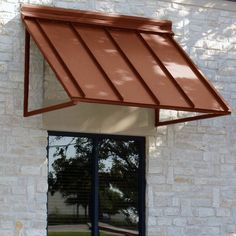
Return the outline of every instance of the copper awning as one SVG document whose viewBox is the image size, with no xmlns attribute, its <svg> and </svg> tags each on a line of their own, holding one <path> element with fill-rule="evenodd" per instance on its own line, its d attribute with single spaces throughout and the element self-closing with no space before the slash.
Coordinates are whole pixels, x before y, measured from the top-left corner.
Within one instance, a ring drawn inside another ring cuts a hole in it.
<svg viewBox="0 0 236 236">
<path fill-rule="evenodd" d="M 24 116 L 29 116 L 53 110 L 83 102 L 111 104 L 152 108 L 156 110 L 156 126 L 230 114 L 230 109 L 215 89 L 186 54 L 179 44 L 174 40 L 170 21 L 161 21 L 138 17 L 106 15 L 98 13 L 41 6 L 26 5 L 21 8 L 22 19 L 26 27 L 25 70 L 25 95 Z M 29 59 L 30 37 L 32 37 L 72 101 L 57 105 L 28 112 Z M 203 113 L 193 117 L 183 118 L 167 121 L 159 121 L 159 115 L 160 109 L 165 109 Z"/>
</svg>

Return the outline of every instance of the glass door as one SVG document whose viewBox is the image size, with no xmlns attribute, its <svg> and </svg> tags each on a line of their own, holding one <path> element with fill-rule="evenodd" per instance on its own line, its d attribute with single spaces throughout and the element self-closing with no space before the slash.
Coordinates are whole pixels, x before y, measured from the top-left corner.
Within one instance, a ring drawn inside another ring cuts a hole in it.
<svg viewBox="0 0 236 236">
<path fill-rule="evenodd" d="M 112 232 L 119 236 L 132 235 L 138 235 L 139 229 L 139 206 L 138 202 L 139 196 L 139 164 L 140 160 L 139 147 L 139 143 L 134 140 L 118 140 L 114 138 L 103 138 L 99 144 L 99 227 L 100 231 L 105 233 Z"/>
<path fill-rule="evenodd" d="M 49 168 L 48 181 L 48 236 L 114 236 L 137 235 L 144 236 L 145 232 L 145 162 L 144 158 L 145 154 L 145 139 L 140 137 L 88 134 L 49 132 L 48 147 L 48 164 Z"/>
<path fill-rule="evenodd" d="M 49 158 L 48 191 L 48 236 L 65 236 L 85 235 L 91 235 L 91 227 L 88 222 L 91 222 L 91 183 L 92 179 L 91 172 L 92 146 L 92 139 L 85 137 L 49 136 Z"/>
</svg>

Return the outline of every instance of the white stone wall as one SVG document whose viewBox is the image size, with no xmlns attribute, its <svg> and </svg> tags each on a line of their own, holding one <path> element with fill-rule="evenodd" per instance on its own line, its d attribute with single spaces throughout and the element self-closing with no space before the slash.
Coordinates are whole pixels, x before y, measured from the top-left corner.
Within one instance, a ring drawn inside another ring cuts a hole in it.
<svg viewBox="0 0 236 236">
<path fill-rule="evenodd" d="M 236 150 L 235 127 L 236 121 L 234 111 L 231 116 L 222 118 L 177 125 L 157 129 L 157 135 L 150 138 L 150 143 L 147 180 L 148 184 L 148 198 L 147 209 L 149 235 L 185 236 L 194 235 L 200 236 L 204 235 L 213 236 L 236 236 Z M 202 7 L 167 3 L 156 4 L 159 14 L 163 17 L 173 20 L 174 30 L 179 41 L 206 75 L 221 92 L 235 111 L 236 105 L 235 95 L 236 75 L 236 12 L 211 9 Z"/>
<path fill-rule="evenodd" d="M 20 5 L 18 1 L 11 0 L 7 1 L 0 1 L 0 236 L 41 236 L 46 235 L 46 211 L 47 169 L 46 156 L 47 134 L 42 128 L 42 120 L 41 116 L 30 118 L 23 118 L 22 112 L 23 102 L 24 41 L 24 33 L 23 26 L 20 19 L 19 9 Z M 32 51 L 32 76 L 34 83 L 30 84 L 34 91 L 36 88 L 42 88 L 42 74 L 41 72 L 43 63 L 38 56 L 34 56 L 36 52 L 34 48 Z M 33 103 L 40 103 L 39 89 L 39 93 L 35 93 L 31 95 Z M 40 104 L 31 104 L 35 106 Z"/>
<path fill-rule="evenodd" d="M 47 185 L 46 140 L 47 134 L 44 128 L 41 116 L 22 118 L 23 86 L 24 31 L 19 14 L 20 3 L 35 3 L 70 8 L 95 10 L 107 12 L 154 17 L 172 20 L 175 33 L 178 40 L 212 82 L 221 92 L 234 110 L 236 109 L 236 3 L 221 0 L 215 1 L 179 0 L 167 1 L 146 0 L 24 0 L 1 0 L 0 5 L 0 156 L 0 236 L 46 236 L 46 197 Z M 147 236 L 236 236 L 236 117 L 234 112 L 231 116 L 159 128 L 144 129 L 140 126 L 134 133 L 147 135 Z M 31 107 L 36 107 L 41 105 L 42 86 L 44 64 L 41 57 L 37 55 L 37 49 L 33 46 L 32 53 L 32 82 Z M 108 132 L 129 134 L 131 132 L 112 128 L 113 123 L 111 121 L 108 126 L 102 128 L 94 123 L 89 132 Z M 74 127 L 68 124 L 69 130 L 80 131 L 79 127 Z M 55 123 L 53 129 L 61 129 Z M 64 126 L 67 126 L 64 119 Z"/>
</svg>

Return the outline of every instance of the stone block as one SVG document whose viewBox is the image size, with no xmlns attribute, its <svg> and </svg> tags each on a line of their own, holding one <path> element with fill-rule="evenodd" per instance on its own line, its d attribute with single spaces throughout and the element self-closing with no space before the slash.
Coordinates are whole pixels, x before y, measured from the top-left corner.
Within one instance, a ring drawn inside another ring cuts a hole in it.
<svg viewBox="0 0 236 236">
<path fill-rule="evenodd" d="M 171 207 L 166 207 L 164 210 L 165 217 L 166 216 L 178 216 L 180 211 L 180 209 L 179 208 Z"/>
<path fill-rule="evenodd" d="M 186 226 L 187 221 L 186 218 L 178 217 L 179 218 L 174 218 L 173 220 L 173 224 L 176 226 L 181 226 L 182 227 Z"/>
<path fill-rule="evenodd" d="M 231 209 L 225 208 L 219 208 L 217 209 L 216 210 L 216 216 L 223 217 L 229 217 L 231 215 L 230 210 Z"/>
<path fill-rule="evenodd" d="M 158 225 L 161 226 L 170 226 L 172 223 L 172 219 L 169 217 L 158 217 L 157 222 Z"/>
<path fill-rule="evenodd" d="M 215 214 L 215 210 L 213 208 L 201 207 L 202 208 L 198 208 L 198 215 L 201 217 L 208 217 L 216 215 Z"/>
</svg>

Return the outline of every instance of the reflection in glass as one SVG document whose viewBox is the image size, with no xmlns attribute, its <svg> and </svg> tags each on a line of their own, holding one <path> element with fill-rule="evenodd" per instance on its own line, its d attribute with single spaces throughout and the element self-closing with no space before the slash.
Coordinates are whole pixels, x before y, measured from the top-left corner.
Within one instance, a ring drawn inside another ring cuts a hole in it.
<svg viewBox="0 0 236 236">
<path fill-rule="evenodd" d="M 48 195 L 48 236 L 87 236 L 91 235 L 91 223 L 94 223 L 94 229 L 97 222 L 96 213 L 99 212 L 99 236 L 114 236 L 139 235 L 139 205 L 140 201 L 139 196 L 140 191 L 139 186 L 139 173 L 140 153 L 139 142 L 131 139 L 109 138 L 100 137 L 96 143 L 94 137 L 79 137 L 49 136 L 49 150 L 48 154 L 49 168 L 48 182 L 49 186 Z M 96 210 L 92 201 L 98 197 L 99 206 Z M 94 173 L 96 160 L 98 160 L 98 172 Z M 96 191 L 98 186 L 98 195 L 93 195 Z"/>
<path fill-rule="evenodd" d="M 91 165 L 92 141 L 86 137 L 72 137 L 50 136 L 49 139 L 49 174 L 48 181 L 49 185 L 48 198 L 48 236 L 67 235 L 65 234 L 59 234 L 63 232 L 70 235 L 70 232 L 76 232 L 80 235 L 91 235 L 88 222 L 91 222 L 89 214 L 90 210 L 91 175 Z"/>
<path fill-rule="evenodd" d="M 139 219 L 138 214 L 138 179 L 139 157 L 138 146 L 136 142 L 132 140 L 127 141 L 111 139 L 102 139 L 99 146 L 99 227 L 101 231 L 108 232 L 113 232 L 117 235 L 138 235 L 138 223 Z"/>
</svg>

